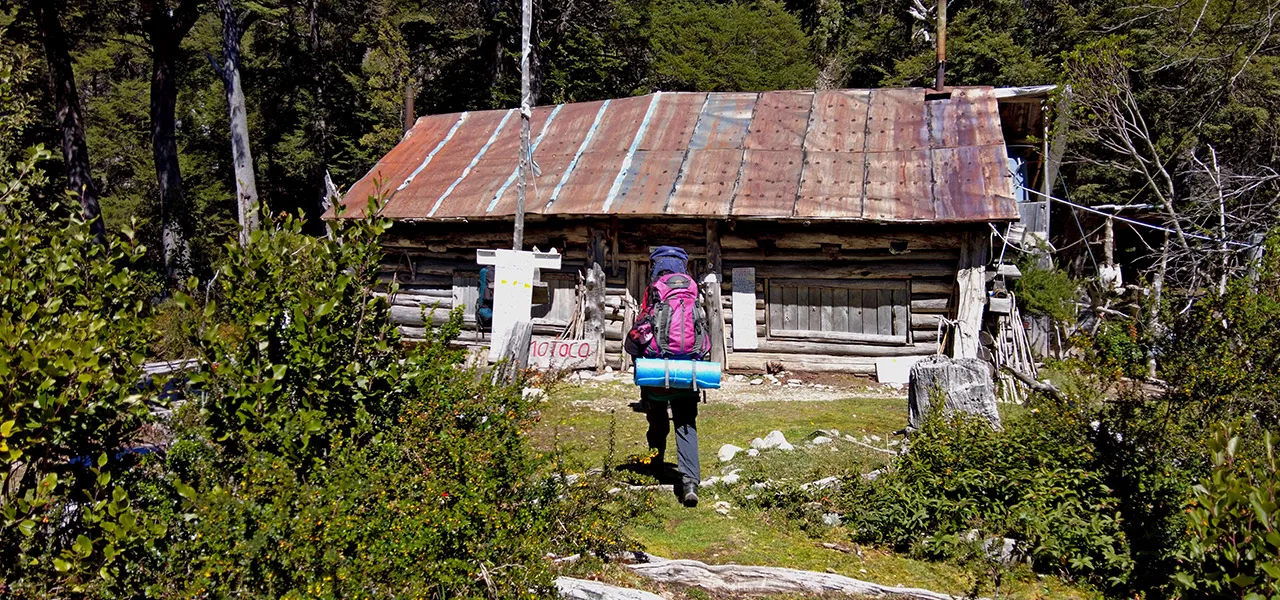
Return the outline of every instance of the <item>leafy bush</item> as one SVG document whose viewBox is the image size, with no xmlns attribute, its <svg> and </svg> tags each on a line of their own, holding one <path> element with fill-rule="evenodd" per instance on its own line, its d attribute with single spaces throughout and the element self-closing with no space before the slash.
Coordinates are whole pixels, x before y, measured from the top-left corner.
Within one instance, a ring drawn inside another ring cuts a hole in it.
<svg viewBox="0 0 1280 600">
<path fill-rule="evenodd" d="M 373 217 L 340 224 L 336 240 L 306 236 L 299 221 L 288 217 L 254 236 L 246 249 L 231 245 L 195 334 L 204 370 L 191 376 L 190 406 L 175 423 L 176 439 L 165 463 L 181 500 L 166 551 L 165 587 L 179 597 L 240 594 L 255 597 L 376 596 L 453 596 L 540 597 L 553 593 L 546 552 L 604 552 L 624 547 L 623 530 L 599 485 L 569 486 L 549 473 L 546 460 L 533 453 L 523 435 L 532 422 L 532 403 L 523 399 L 520 386 L 494 385 L 482 372 L 462 368 L 465 352 L 451 345 L 463 326 L 460 309 L 422 344 L 404 346 L 387 318 L 388 303 L 373 290 L 381 257 L 377 239 L 389 222 Z M 197 287 L 178 299 L 186 307 L 198 306 Z"/>
<path fill-rule="evenodd" d="M 886 544 L 900 550 L 937 558 L 951 558 L 967 553 L 967 540 L 1009 537 L 1017 540 L 1020 550 L 1036 570 L 1112 583 L 1124 581 L 1133 566 L 1128 552 L 1115 497 L 1091 467 L 1095 458 L 1088 438 L 1089 426 L 1078 410 L 1045 401 L 1027 418 L 1010 420 L 1002 432 L 992 431 L 985 421 L 959 416 L 944 418 L 935 411 L 912 441 L 910 452 L 898 459 L 891 470 L 870 483 L 855 479 L 843 499 L 846 521 L 858 541 Z"/>
<path fill-rule="evenodd" d="M 1277 469 L 1276 450 L 1271 434 L 1265 431 L 1257 453 L 1241 451 L 1242 438 L 1232 428 L 1219 426 L 1207 443 L 1213 460 L 1211 474 L 1192 487 L 1193 497 L 1188 501 L 1186 525 L 1190 540 L 1187 551 L 1181 556 L 1184 566 L 1175 577 L 1186 598 L 1218 598 L 1223 597 L 1272 598 L 1280 596 L 1280 532 L 1276 530 L 1277 491 L 1280 486 L 1280 473 Z"/>
<path fill-rule="evenodd" d="M 1029 313 L 1048 316 L 1058 322 L 1073 322 L 1076 316 L 1075 302 L 1078 286 L 1065 271 L 1053 267 L 1045 268 L 1039 265 L 1034 258 L 1028 257 L 1018 265 L 1022 275 L 1015 283 L 1014 290 L 1018 298 Z"/>
<path fill-rule="evenodd" d="M 1137 328 L 1131 321 L 1125 322 L 1106 321 L 1101 324 L 1096 334 L 1090 339 L 1092 360 L 1090 366 L 1098 373 L 1112 379 L 1123 377 L 1139 378 L 1146 376 L 1146 354 L 1139 340 Z"/>
<path fill-rule="evenodd" d="M 1280 231 L 1269 236 L 1263 262 L 1254 281 L 1246 277 L 1231 281 L 1226 294 L 1200 298 L 1186 311 L 1170 311 L 1166 318 L 1170 329 L 1161 344 L 1160 374 L 1170 385 L 1170 401 L 1188 412 L 1188 419 L 1200 423 L 1247 418 L 1270 430 L 1280 427 Z"/>
<path fill-rule="evenodd" d="M 39 593 L 55 588 L 85 594 L 117 579 L 126 564 L 164 531 L 162 526 L 135 510 L 126 491 L 116 483 L 129 465 L 117 452 L 136 440 L 140 428 L 151 420 L 148 398 L 138 388 L 140 366 L 153 336 L 149 327 L 150 309 L 134 265 L 144 252 L 127 231 L 97 244 L 87 224 L 78 219 L 78 204 L 71 198 L 52 198 L 44 209 L 30 197 L 32 185 L 43 178 L 36 164 L 51 154 L 38 146 L 10 170 L 16 177 L 0 183 L 0 250 L 7 258 L 0 262 L 0 423 L 0 570 L 0 590 Z"/>
</svg>

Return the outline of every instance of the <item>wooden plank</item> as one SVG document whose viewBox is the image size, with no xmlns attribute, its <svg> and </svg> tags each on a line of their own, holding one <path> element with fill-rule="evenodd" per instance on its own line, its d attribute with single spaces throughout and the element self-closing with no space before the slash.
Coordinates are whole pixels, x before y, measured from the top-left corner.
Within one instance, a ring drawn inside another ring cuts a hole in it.
<svg viewBox="0 0 1280 600">
<path fill-rule="evenodd" d="M 732 347 L 735 351 L 742 350 L 752 350 L 758 348 L 759 341 L 756 328 L 757 317 L 756 313 L 755 276 L 755 269 L 749 267 L 733 269 L 732 274 L 733 291 L 732 296 L 734 300 L 732 304 L 733 340 Z"/>
<path fill-rule="evenodd" d="M 808 304 L 809 310 L 809 315 L 808 324 L 811 329 L 822 330 L 821 319 L 822 297 L 823 288 L 810 288 L 810 300 Z"/>
<path fill-rule="evenodd" d="M 877 333 L 881 335 L 893 335 L 893 315 L 892 290 L 879 290 L 877 293 L 878 298 L 877 303 Z"/>
<path fill-rule="evenodd" d="M 796 288 L 792 285 L 783 285 L 782 290 L 782 325 L 780 329 L 796 329 Z"/>
<path fill-rule="evenodd" d="M 985 235 L 975 232 L 965 234 L 962 240 L 962 252 L 958 267 L 957 280 L 958 294 L 956 317 L 958 331 L 951 337 L 954 341 L 951 351 L 954 358 L 978 358 L 980 345 L 979 332 L 981 327 L 986 298 L 985 273 L 987 257 L 988 239 Z"/>
<path fill-rule="evenodd" d="M 772 338 L 810 340 L 816 342 L 851 343 L 881 344 L 890 345 L 905 345 L 907 341 L 907 335 L 890 335 L 842 332 L 811 330 L 788 330 L 773 333 Z"/>
<path fill-rule="evenodd" d="M 452 297 L 452 307 L 464 307 L 464 322 L 475 322 L 475 307 L 479 296 L 478 287 L 479 282 L 478 275 L 474 276 L 461 274 L 455 274 L 453 278 Z"/>
<path fill-rule="evenodd" d="M 937 343 L 918 344 L 913 346 L 901 345 L 886 345 L 849 342 L 784 340 L 772 338 L 761 342 L 759 353 L 796 354 L 822 356 L 852 356 L 875 357 L 912 356 L 927 354 L 937 353 Z"/>
<path fill-rule="evenodd" d="M 892 309 L 893 313 L 892 320 L 892 333 L 895 335 L 905 335 L 910 337 L 910 326 L 909 315 L 910 303 L 907 299 L 907 293 L 903 290 L 892 290 Z"/>
<path fill-rule="evenodd" d="M 877 322 L 879 295 L 878 290 L 865 290 L 863 294 L 862 303 L 862 327 L 861 332 L 871 334 L 878 333 L 878 327 Z"/>
<path fill-rule="evenodd" d="M 710 360 L 723 363 L 727 354 L 727 341 L 724 326 L 724 311 L 721 281 L 723 270 L 721 258 L 719 223 L 709 219 L 706 223 L 707 262 L 707 272 L 703 280 L 702 289 L 707 305 L 707 313 L 712 344 Z"/>
<path fill-rule="evenodd" d="M 949 298 L 921 299 L 917 299 L 913 297 L 910 303 L 910 308 L 913 313 L 923 313 L 946 314 L 949 303 Z"/>
<path fill-rule="evenodd" d="M 820 307 L 821 313 L 819 320 L 819 329 L 823 331 L 835 331 L 834 320 L 834 309 L 833 302 L 834 290 L 830 288 L 821 288 L 821 303 Z"/>
<path fill-rule="evenodd" d="M 863 310 L 862 306 L 864 293 L 864 290 L 858 290 L 852 289 L 847 291 L 849 292 L 849 301 L 848 299 L 849 315 L 846 331 L 853 333 L 861 333 L 863 330 Z"/>
<path fill-rule="evenodd" d="M 784 297 L 781 287 L 771 283 L 767 286 L 768 294 L 768 317 L 767 324 L 770 329 L 781 329 L 784 322 Z"/>
<path fill-rule="evenodd" d="M 849 313 L 850 315 L 849 303 L 850 291 L 846 289 L 833 289 L 833 321 L 831 331 L 849 332 Z"/>
<path fill-rule="evenodd" d="M 796 297 L 797 317 L 794 329 L 810 329 L 809 322 L 809 287 L 805 286 L 796 286 Z"/>
</svg>

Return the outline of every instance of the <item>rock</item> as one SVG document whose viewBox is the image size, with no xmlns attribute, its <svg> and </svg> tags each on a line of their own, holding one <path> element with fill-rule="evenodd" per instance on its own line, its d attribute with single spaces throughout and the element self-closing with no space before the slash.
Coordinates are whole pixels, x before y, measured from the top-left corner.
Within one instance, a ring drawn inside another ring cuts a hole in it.
<svg viewBox="0 0 1280 600">
<path fill-rule="evenodd" d="M 907 426 L 918 430 L 929 410 L 935 394 L 940 394 L 943 400 L 943 410 L 947 413 L 962 412 L 983 418 L 995 429 L 1002 428 L 996 405 L 995 389 L 991 369 L 987 363 L 977 358 L 955 359 L 939 355 L 921 359 L 911 368 L 908 401 L 909 418 Z"/>
<path fill-rule="evenodd" d="M 759 455 L 759 450 L 755 448 L 751 448 L 746 450 L 746 454 L 751 457 L 755 457 Z"/>
<path fill-rule="evenodd" d="M 732 485 L 737 483 L 740 479 L 740 475 L 736 471 L 726 475 L 721 478 L 721 482 L 726 485 Z"/>
<path fill-rule="evenodd" d="M 822 517 L 823 524 L 830 527 L 835 527 L 842 524 L 841 516 L 836 513 L 825 513 Z"/>
<path fill-rule="evenodd" d="M 721 478 L 717 476 L 713 476 L 702 480 L 699 485 L 705 487 L 715 485 L 721 481 Z"/>
<path fill-rule="evenodd" d="M 750 485 L 750 489 L 755 490 L 763 490 L 769 487 L 769 482 L 757 482 Z"/>
<path fill-rule="evenodd" d="M 745 380 L 746 379 L 745 375 L 740 374 L 736 374 L 731 378 L 735 381 L 740 382 Z"/>
<path fill-rule="evenodd" d="M 833 439 L 838 438 L 840 437 L 840 433 L 838 429 L 831 429 L 829 435 L 829 436 L 833 438 Z"/>
<path fill-rule="evenodd" d="M 810 440 L 810 443 L 814 445 L 821 445 L 829 443 L 833 441 L 831 437 L 820 435 Z"/>
<path fill-rule="evenodd" d="M 794 448 L 786 439 L 784 435 L 778 430 L 773 430 L 762 439 L 758 438 L 752 442 L 751 446 L 759 450 L 774 449 L 793 450 Z"/>
<path fill-rule="evenodd" d="M 613 373 L 614 371 L 613 367 L 611 366 L 606 366 L 605 368 L 605 372 L 608 373 Z"/>
<path fill-rule="evenodd" d="M 723 444 L 719 450 L 717 456 L 721 462 L 729 462 L 735 457 L 737 453 L 742 451 L 744 449 L 731 444 Z"/>
<path fill-rule="evenodd" d="M 841 482 L 839 478 L 834 476 L 829 477 L 801 485 L 799 489 L 806 490 L 810 490 L 819 489 L 837 491 L 841 488 Z"/>
<path fill-rule="evenodd" d="M 765 442 L 762 438 L 754 438 L 750 443 L 751 449 L 758 451 L 766 446 L 764 446 Z"/>
<path fill-rule="evenodd" d="M 877 435 L 872 434 L 870 437 L 872 441 L 878 442 L 882 441 L 882 438 L 881 438 Z"/>
<path fill-rule="evenodd" d="M 787 383 L 790 385 L 803 385 L 803 381 L 798 379 L 788 379 Z"/>
<path fill-rule="evenodd" d="M 571 486 L 578 482 L 582 477 L 578 474 L 569 474 L 564 477 L 564 482 L 567 486 Z"/>
<path fill-rule="evenodd" d="M 753 379 L 750 381 L 750 385 L 761 385 L 765 382 L 764 381 L 763 379 Z"/>
<path fill-rule="evenodd" d="M 525 401 L 540 401 L 546 399 L 546 392 L 539 388 L 525 387 L 522 391 L 522 396 Z"/>
<path fill-rule="evenodd" d="M 729 502 L 725 501 L 718 501 L 713 504 L 714 511 L 724 516 L 728 516 L 730 511 L 732 507 Z"/>
<path fill-rule="evenodd" d="M 887 444 L 888 447 L 893 447 L 898 446 L 901 442 L 898 440 L 890 440 Z"/>
</svg>

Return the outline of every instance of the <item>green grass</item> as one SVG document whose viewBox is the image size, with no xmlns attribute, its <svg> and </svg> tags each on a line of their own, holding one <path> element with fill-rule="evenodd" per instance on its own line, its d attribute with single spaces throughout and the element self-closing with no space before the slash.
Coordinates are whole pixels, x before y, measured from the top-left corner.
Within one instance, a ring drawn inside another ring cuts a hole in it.
<svg viewBox="0 0 1280 600">
<path fill-rule="evenodd" d="M 742 478 L 737 486 L 711 485 L 700 490 L 701 502 L 696 508 L 684 508 L 671 493 L 660 493 L 655 517 L 634 526 L 634 537 L 649 553 L 669 558 L 690 558 L 713 564 L 751 564 L 831 572 L 886 585 L 903 585 L 959 595 L 969 593 L 979 575 L 953 565 L 912 559 L 886 550 L 852 544 L 844 528 L 817 526 L 759 506 L 746 496 L 756 493 L 747 484 L 767 480 L 802 483 L 826 476 L 868 471 L 885 464 L 890 457 L 843 441 L 821 446 L 807 446 L 802 443 L 816 429 L 837 429 L 858 438 L 877 434 L 885 443 L 907 423 L 906 400 L 857 398 L 806 402 L 803 389 L 783 389 L 778 394 L 795 394 L 790 399 L 743 403 L 711 394 L 708 403 L 700 405 L 698 424 L 703 478 L 723 472 L 715 453 L 725 442 L 748 448 L 750 440 L 777 428 L 798 448 L 793 452 L 767 451 L 754 458 L 741 454 L 730 463 Z M 636 388 L 626 383 L 596 383 L 559 386 L 540 407 L 542 419 L 531 435 L 534 444 L 549 452 L 558 445 L 580 469 L 602 465 L 612 450 L 614 461 L 647 453 L 645 416 L 631 411 L 627 404 L 639 398 Z M 1051 577 L 1039 577 L 1022 568 L 1004 579 L 999 597 L 1020 598 L 1087 598 L 1091 595 Z M 697 590 L 658 588 L 620 567 L 584 564 L 574 568 L 578 575 L 589 574 L 617 584 L 670 593 L 677 598 L 720 598 Z M 714 504 L 722 499 L 732 506 L 727 517 L 716 512 Z M 1006 419 L 1023 413 L 1020 407 L 1000 406 Z M 823 542 L 838 544 L 852 553 L 823 547 Z M 989 584 L 979 590 L 982 595 L 994 595 Z"/>
<path fill-rule="evenodd" d="M 774 429 L 780 430 L 791 443 L 798 445 L 817 429 L 836 429 L 860 439 L 864 435 L 876 435 L 887 441 L 893 431 L 905 428 L 907 420 L 905 401 L 855 398 L 829 401 L 763 401 L 740 403 L 718 400 L 715 392 L 710 392 L 707 403 L 700 404 L 698 418 L 699 452 L 704 478 L 718 473 L 716 453 L 723 444 L 733 444 L 746 449 L 753 438 L 765 436 Z M 648 453 L 645 433 L 647 426 L 644 415 L 631 410 L 628 403 L 638 400 L 638 389 L 630 384 L 605 383 L 588 386 L 562 386 L 540 407 L 542 420 L 530 436 L 537 447 L 548 451 L 557 445 L 569 453 L 572 460 L 583 466 L 599 466 L 608 455 L 611 423 L 614 431 L 613 452 L 616 459 Z M 865 459 L 874 462 L 883 462 L 875 452 L 866 452 Z M 668 457 L 674 457 L 674 435 L 668 439 Z"/>
</svg>

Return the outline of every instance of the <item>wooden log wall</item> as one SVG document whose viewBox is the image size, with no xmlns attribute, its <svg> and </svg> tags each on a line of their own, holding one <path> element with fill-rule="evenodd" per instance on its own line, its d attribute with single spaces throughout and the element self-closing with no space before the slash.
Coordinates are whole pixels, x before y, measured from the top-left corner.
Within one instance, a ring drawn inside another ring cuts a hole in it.
<svg viewBox="0 0 1280 600">
<path fill-rule="evenodd" d="M 605 232 L 604 352 L 606 364 L 620 369 L 626 365 L 620 343 L 645 286 L 649 249 L 658 245 L 680 245 L 690 253 L 695 276 L 702 278 L 707 270 L 708 244 L 720 243 L 720 306 L 726 362 L 729 369 L 761 370 L 768 362 L 780 362 L 787 370 L 873 373 L 876 357 L 929 355 L 938 352 L 940 321 L 956 316 L 956 275 L 961 256 L 961 240 L 976 227 L 896 227 L 847 224 L 798 224 L 757 221 L 736 222 L 608 220 L 584 221 L 537 219 L 526 222 L 525 245 L 545 251 L 554 248 L 564 256 L 562 269 L 558 283 L 551 283 L 553 299 L 535 292 L 535 300 L 566 307 L 566 297 L 554 295 L 574 292 L 577 277 L 571 273 L 586 274 L 588 265 L 601 248 L 598 232 Z M 459 296 L 454 291 L 456 274 L 475 277 L 475 248 L 505 247 L 510 241 L 510 223 L 499 222 L 397 223 L 388 234 L 381 278 L 399 282 L 400 292 L 392 301 L 392 317 L 409 339 L 422 336 L 421 307 L 437 309 L 430 319 L 433 324 L 443 323 Z M 864 341 L 812 340 L 770 336 L 770 317 L 766 299 L 770 280 L 826 280 L 835 282 L 897 280 L 909 286 L 909 343 L 892 343 L 872 335 Z M 732 346 L 733 318 L 732 271 L 736 266 L 755 269 L 755 328 L 759 342 L 755 350 L 735 350 Z M 574 316 L 544 309 L 541 318 L 535 309 L 534 336 L 556 336 L 565 331 Z M 487 344 L 487 337 L 468 330 L 460 343 Z"/>
</svg>

